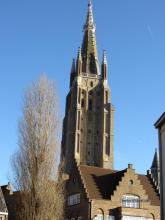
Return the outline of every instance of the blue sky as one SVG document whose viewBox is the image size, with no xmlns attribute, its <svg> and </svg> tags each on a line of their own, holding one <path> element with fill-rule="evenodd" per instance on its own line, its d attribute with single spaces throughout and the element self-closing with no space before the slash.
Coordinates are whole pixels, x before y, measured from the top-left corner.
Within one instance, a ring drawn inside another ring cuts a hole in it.
<svg viewBox="0 0 165 220">
<path fill-rule="evenodd" d="M 137 172 L 145 173 L 151 164 L 155 148 L 158 144 L 157 137 L 157 131 L 154 129 L 153 124 L 165 109 L 164 99 L 165 67 L 165 1 L 161 0 L 93 0 L 93 8 L 95 21 L 97 29 L 97 42 L 100 60 L 104 47 L 107 51 L 107 55 L 109 68 L 109 82 L 112 94 L 112 102 L 115 107 L 115 169 L 122 169 L 126 167 L 128 163 L 133 163 Z M 10 159 L 17 146 L 17 124 L 21 114 L 22 97 L 24 90 L 32 81 L 37 79 L 40 74 L 44 73 L 51 79 L 55 80 L 57 85 L 60 101 L 61 117 L 63 117 L 65 104 L 65 98 L 69 88 L 69 75 L 71 66 L 72 58 L 76 57 L 77 49 L 81 45 L 83 33 L 82 30 L 86 18 L 87 8 L 87 0 L 67 0 L 63 1 L 51 0 L 5 0 L 1 0 L 0 5 L 0 113 L 0 184 L 5 184 L 8 180 L 10 173 Z"/>
</svg>

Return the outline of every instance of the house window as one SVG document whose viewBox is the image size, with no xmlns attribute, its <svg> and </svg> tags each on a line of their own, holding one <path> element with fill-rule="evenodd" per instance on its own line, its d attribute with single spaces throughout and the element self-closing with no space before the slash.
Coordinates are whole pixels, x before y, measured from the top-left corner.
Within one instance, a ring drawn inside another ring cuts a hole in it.
<svg viewBox="0 0 165 220">
<path fill-rule="evenodd" d="M 110 215 L 109 214 L 106 218 L 106 220 L 115 220 L 115 217 Z"/>
<path fill-rule="evenodd" d="M 152 220 L 150 218 L 146 218 L 141 216 L 130 216 L 126 215 L 128 216 L 122 216 L 122 220 Z M 153 219 L 153 218 L 152 217 L 152 219 Z"/>
<path fill-rule="evenodd" d="M 76 205 L 80 203 L 80 193 L 76 194 L 75 194 L 68 196 L 67 205 L 69 206 Z"/>
<path fill-rule="evenodd" d="M 110 142 L 109 137 L 105 137 L 105 152 L 108 157 L 110 154 Z"/>
<path fill-rule="evenodd" d="M 103 215 L 102 214 L 98 214 L 94 219 L 95 220 L 103 220 Z"/>
<path fill-rule="evenodd" d="M 135 208 L 139 208 L 140 206 L 140 200 L 138 196 L 132 195 L 125 195 L 122 197 L 122 201 L 123 207 Z"/>
</svg>

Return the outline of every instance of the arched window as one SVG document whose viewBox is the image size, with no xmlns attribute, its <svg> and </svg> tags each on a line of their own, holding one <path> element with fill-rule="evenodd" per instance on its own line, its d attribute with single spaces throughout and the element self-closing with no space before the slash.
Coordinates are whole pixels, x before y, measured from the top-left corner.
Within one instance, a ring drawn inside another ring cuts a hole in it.
<svg viewBox="0 0 165 220">
<path fill-rule="evenodd" d="M 122 200 L 123 207 L 136 208 L 140 208 L 140 200 L 139 196 L 133 195 L 128 195 L 130 194 L 126 195 L 123 195 Z"/>
</svg>

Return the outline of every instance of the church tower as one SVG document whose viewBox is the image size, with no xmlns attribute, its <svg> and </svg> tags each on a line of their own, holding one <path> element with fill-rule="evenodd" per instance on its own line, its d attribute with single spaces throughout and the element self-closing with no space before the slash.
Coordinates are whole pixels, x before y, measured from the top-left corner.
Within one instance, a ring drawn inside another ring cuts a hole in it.
<svg viewBox="0 0 165 220">
<path fill-rule="evenodd" d="M 114 108 L 111 102 L 111 98 L 110 89 L 108 85 L 108 72 L 106 54 L 105 50 L 103 53 L 102 63 L 100 68 L 97 50 L 96 39 L 96 30 L 94 22 L 91 2 L 89 0 L 87 18 L 84 27 L 84 35 L 82 45 L 78 50 L 77 60 L 73 60 L 70 77 L 70 90 L 66 99 L 66 106 L 65 115 L 63 123 L 62 145 L 61 154 L 61 160 L 64 160 L 65 164 L 65 172 L 69 173 L 75 160 L 79 164 L 81 164 L 106 168 L 113 169 L 114 151 Z"/>
</svg>

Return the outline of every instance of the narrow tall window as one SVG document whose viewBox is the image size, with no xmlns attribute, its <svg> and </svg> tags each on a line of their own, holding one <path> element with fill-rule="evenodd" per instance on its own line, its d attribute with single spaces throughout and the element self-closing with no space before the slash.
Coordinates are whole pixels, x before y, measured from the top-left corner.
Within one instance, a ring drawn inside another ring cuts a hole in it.
<svg viewBox="0 0 165 220">
<path fill-rule="evenodd" d="M 84 99 L 82 99 L 81 102 L 81 107 L 84 108 Z"/>
<path fill-rule="evenodd" d="M 81 92 L 81 88 L 79 88 L 78 101 L 80 104 Z"/>
<path fill-rule="evenodd" d="M 80 111 L 78 111 L 78 120 L 77 129 L 80 130 Z"/>
<path fill-rule="evenodd" d="M 106 153 L 105 151 L 106 155 L 110 156 L 108 155 L 110 155 L 110 150 L 109 137 L 106 137 L 105 140 L 105 149 Z"/>
<path fill-rule="evenodd" d="M 77 134 L 77 153 L 79 153 L 80 147 L 80 136 L 81 135 Z"/>
<path fill-rule="evenodd" d="M 88 107 L 89 111 L 92 111 L 92 100 L 90 98 L 89 101 Z"/>
</svg>

